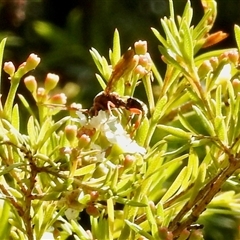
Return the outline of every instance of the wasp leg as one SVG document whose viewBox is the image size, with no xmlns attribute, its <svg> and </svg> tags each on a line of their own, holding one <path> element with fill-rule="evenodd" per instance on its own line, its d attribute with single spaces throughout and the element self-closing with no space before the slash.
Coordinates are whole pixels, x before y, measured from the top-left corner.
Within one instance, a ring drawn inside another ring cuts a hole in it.
<svg viewBox="0 0 240 240">
<path fill-rule="evenodd" d="M 139 128 L 143 115 L 143 113 L 140 109 L 134 108 L 129 108 L 129 110 L 132 115 L 136 115 L 138 116 L 136 122 L 135 120 L 133 131 L 131 132 L 131 136 L 133 135 L 135 131 Z"/>
<path fill-rule="evenodd" d="M 110 101 L 108 101 L 107 104 L 107 108 L 110 114 L 110 115 L 114 115 L 112 113 L 112 109 L 115 109 L 116 107 L 114 103 Z"/>
</svg>

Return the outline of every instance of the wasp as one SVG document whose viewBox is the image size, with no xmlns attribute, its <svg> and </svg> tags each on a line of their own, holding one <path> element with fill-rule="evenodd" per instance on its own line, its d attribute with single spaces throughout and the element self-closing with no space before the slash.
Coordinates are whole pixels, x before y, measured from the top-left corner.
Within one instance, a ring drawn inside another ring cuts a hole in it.
<svg viewBox="0 0 240 240">
<path fill-rule="evenodd" d="M 105 90 L 97 94 L 94 99 L 92 108 L 89 111 L 92 116 L 97 115 L 100 110 L 109 110 L 111 113 L 111 109 L 116 108 L 120 108 L 128 110 L 133 114 L 139 115 L 137 122 L 135 124 L 135 129 L 139 126 L 142 116 L 147 114 L 148 110 L 146 105 L 143 102 L 136 98 L 128 96 L 121 96 L 117 93 L 113 91 L 114 86 L 117 81 L 128 72 L 131 67 L 132 61 L 135 53 L 133 49 L 129 49 L 121 58 L 117 63 L 113 69 L 113 70 L 106 87 Z"/>
</svg>

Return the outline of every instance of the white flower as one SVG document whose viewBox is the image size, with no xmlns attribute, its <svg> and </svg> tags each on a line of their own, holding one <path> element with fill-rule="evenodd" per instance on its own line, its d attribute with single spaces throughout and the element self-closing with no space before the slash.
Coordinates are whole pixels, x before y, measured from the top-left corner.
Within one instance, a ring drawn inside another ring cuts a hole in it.
<svg viewBox="0 0 240 240">
<path fill-rule="evenodd" d="M 87 119 L 86 115 L 82 112 L 80 111 L 76 111 L 77 116 L 79 117 L 78 120 L 78 122 L 82 125 L 80 126 L 85 126 L 87 123 Z"/>
<path fill-rule="evenodd" d="M 101 133 L 105 136 L 110 143 L 118 145 L 118 147 L 122 149 L 123 153 L 133 153 L 131 154 L 137 153 L 144 154 L 146 151 L 146 149 L 138 145 L 135 141 L 131 139 L 129 134 L 127 134 L 127 133 L 116 117 L 112 116 L 109 119 L 103 123 L 100 128 Z"/>
<path fill-rule="evenodd" d="M 215 82 L 216 85 L 225 85 L 231 78 L 231 64 L 225 64 L 222 69 L 217 78 Z"/>
<path fill-rule="evenodd" d="M 128 153 L 132 154 L 137 153 L 144 154 L 146 151 L 146 149 L 140 146 L 135 142 L 137 141 L 132 140 L 130 136 L 125 130 L 119 121 L 119 119 L 115 116 L 106 111 L 99 111 L 97 116 L 93 116 L 88 122 L 87 125 L 89 128 L 93 128 L 101 134 L 101 136 L 104 136 L 110 144 L 111 145 L 117 145 L 119 149 L 120 148 L 123 153 Z M 92 143 L 91 146 L 92 149 L 96 149 L 101 150 L 101 146 L 97 145 L 94 143 Z M 78 114 L 79 118 L 83 118 L 82 114 L 79 112 Z M 100 158 L 104 158 L 103 156 L 99 156 Z"/>
<path fill-rule="evenodd" d="M 97 116 L 93 116 L 89 122 L 89 126 L 93 127 L 91 128 L 99 129 L 103 123 L 104 124 L 107 120 L 108 121 L 110 120 L 108 119 L 115 118 L 114 116 L 110 116 L 108 115 L 110 114 L 105 111 L 101 111 L 103 110 L 99 111 Z"/>
</svg>

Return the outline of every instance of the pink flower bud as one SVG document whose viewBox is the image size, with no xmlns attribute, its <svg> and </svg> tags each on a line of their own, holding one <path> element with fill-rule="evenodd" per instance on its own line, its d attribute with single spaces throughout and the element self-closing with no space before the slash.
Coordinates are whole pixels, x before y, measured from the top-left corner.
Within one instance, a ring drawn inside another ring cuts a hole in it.
<svg viewBox="0 0 240 240">
<path fill-rule="evenodd" d="M 55 104 L 61 104 L 65 105 L 67 101 L 67 96 L 63 93 L 59 93 L 61 94 L 56 94 L 52 96 L 49 100 L 50 103 Z"/>
<path fill-rule="evenodd" d="M 63 147 L 59 149 L 60 155 L 70 155 L 72 153 L 72 149 L 69 147 Z"/>
<path fill-rule="evenodd" d="M 137 43 L 136 41 L 134 45 L 136 54 L 140 55 L 140 54 L 144 55 L 147 51 L 147 43 L 148 42 L 144 41 L 139 40 Z"/>
<path fill-rule="evenodd" d="M 44 88 L 41 87 L 37 89 L 37 93 L 36 96 L 37 102 L 41 103 L 45 103 L 47 100 L 47 96 L 46 92 Z"/>
<path fill-rule="evenodd" d="M 26 87 L 31 93 L 35 93 L 37 89 L 37 82 L 35 78 L 36 77 L 29 75 L 31 76 L 27 76 L 24 80 L 24 83 Z"/>
<path fill-rule="evenodd" d="M 139 57 L 139 65 L 143 66 L 144 67 L 149 71 L 150 71 L 152 65 L 152 61 L 149 53 L 145 53 L 147 54 L 141 55 Z"/>
<path fill-rule="evenodd" d="M 234 50 L 230 51 L 229 50 L 228 56 L 230 61 L 236 66 L 238 65 L 239 58 L 239 54 L 238 51 Z"/>
<path fill-rule="evenodd" d="M 240 91 L 240 80 L 238 79 L 234 79 L 233 78 L 232 83 L 234 90 L 235 94 L 239 93 Z"/>
<path fill-rule="evenodd" d="M 126 154 L 123 164 L 125 169 L 129 168 L 133 165 L 136 160 L 136 157 L 133 155 L 128 154 L 127 156 Z"/>
<path fill-rule="evenodd" d="M 99 192 L 97 191 L 91 191 L 90 193 L 91 201 L 93 202 L 97 200 L 99 196 Z"/>
<path fill-rule="evenodd" d="M 159 230 L 159 237 L 162 239 L 168 240 L 172 240 L 173 238 L 173 236 L 171 232 L 170 233 L 166 227 L 160 227 Z"/>
<path fill-rule="evenodd" d="M 55 74 L 49 73 L 48 73 L 45 80 L 44 84 L 46 91 L 49 91 L 55 88 L 59 80 L 59 76 Z"/>
<path fill-rule="evenodd" d="M 209 60 L 207 60 L 203 61 L 203 62 L 198 69 L 198 74 L 200 79 L 203 79 L 209 72 L 213 70 L 212 66 Z"/>
<path fill-rule="evenodd" d="M 219 63 L 219 59 L 216 57 L 211 57 L 209 60 L 209 61 L 211 64 L 213 69 L 215 70 L 217 67 Z"/>
<path fill-rule="evenodd" d="M 11 62 L 6 62 L 5 61 L 4 66 L 3 68 L 6 73 L 11 77 L 14 75 L 15 71 L 15 67 L 13 63 Z"/>
<path fill-rule="evenodd" d="M 83 134 L 79 137 L 78 146 L 80 148 L 84 148 L 85 147 L 90 143 L 91 139 L 88 135 L 84 134 Z"/>
<path fill-rule="evenodd" d="M 73 142 L 75 140 L 77 133 L 77 126 L 75 125 L 67 125 L 65 128 L 65 132 L 66 138 L 67 138 L 69 142 Z"/>
<path fill-rule="evenodd" d="M 190 233 L 190 231 L 185 228 L 181 233 L 179 237 L 179 238 L 184 239 L 189 239 Z"/>
<path fill-rule="evenodd" d="M 139 65 L 134 69 L 134 71 L 135 73 L 140 75 L 139 78 L 140 78 L 146 74 L 147 74 L 147 72 L 145 68 L 143 66 Z"/>
<path fill-rule="evenodd" d="M 26 71 L 27 72 L 31 70 L 35 69 L 40 62 L 40 58 L 35 54 L 31 53 L 33 54 L 30 54 L 26 61 L 26 63 L 25 67 Z"/>
</svg>

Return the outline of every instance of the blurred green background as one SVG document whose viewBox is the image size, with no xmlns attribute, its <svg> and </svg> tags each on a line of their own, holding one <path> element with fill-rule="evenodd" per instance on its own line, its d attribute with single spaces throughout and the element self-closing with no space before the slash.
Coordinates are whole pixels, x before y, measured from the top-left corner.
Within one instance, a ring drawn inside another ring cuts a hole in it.
<svg viewBox="0 0 240 240">
<path fill-rule="evenodd" d="M 160 72 L 164 74 L 165 65 L 161 60 L 157 47 L 159 43 L 152 33 L 150 27 L 158 28 L 161 33 L 160 18 L 169 15 L 168 0 L 70 0 L 66 1 L 56 0 L 0 0 L 0 38 L 8 37 L 4 61 L 12 61 L 17 66 L 23 62 L 31 52 L 38 54 L 42 60 L 34 74 L 41 83 L 48 72 L 56 73 L 61 77 L 60 85 L 70 98 L 70 102 L 74 101 L 82 103 L 84 108 L 89 108 L 94 97 L 101 89 L 94 75 L 97 71 L 88 50 L 92 47 L 97 49 L 101 55 L 108 56 L 108 51 L 112 46 L 112 40 L 114 29 L 118 29 L 120 33 L 122 50 L 123 52 L 137 40 L 147 40 L 150 53 Z M 217 0 L 218 6 L 218 17 L 212 32 L 220 30 L 229 33 L 229 37 L 222 42 L 206 50 L 232 47 L 236 46 L 233 33 L 233 23 L 240 25 L 240 0 Z M 206 240 L 216 240 L 227 239 L 232 239 L 236 236 L 237 220 L 233 217 L 214 214 L 205 220 Z M 203 15 L 203 11 L 200 0 L 191 0 L 194 11 L 194 19 L 193 24 L 197 23 Z M 176 12 L 180 16 L 187 0 L 173 0 Z M 2 86 L 3 101 L 9 87 L 9 82 L 6 74 L 3 74 Z M 19 91 L 28 93 L 22 83 Z M 73 85 L 66 85 L 69 81 Z"/>
<path fill-rule="evenodd" d="M 88 108 L 91 104 L 93 97 L 101 90 L 96 80 L 94 75 L 97 70 L 93 63 L 89 51 L 92 46 L 99 51 L 101 55 L 108 56 L 108 51 L 112 44 L 112 38 L 115 27 L 119 30 L 121 39 L 121 44 L 123 52 L 137 40 L 147 40 L 150 54 L 162 73 L 164 73 L 164 63 L 160 60 L 160 55 L 157 48 L 158 42 L 152 33 L 150 27 L 161 29 L 160 24 L 160 18 L 169 15 L 168 4 L 168 0 L 70 0 L 66 1 L 52 0 L 0 0 L 0 38 L 8 37 L 4 61 L 13 61 L 16 66 L 23 62 L 30 53 L 35 53 L 39 55 L 42 60 L 34 75 L 38 77 L 39 81 L 43 81 L 47 72 L 52 72 L 60 75 L 61 81 L 61 87 L 70 82 L 75 84 L 69 85 L 63 90 L 68 94 L 70 101 L 75 101 L 83 103 L 84 107 Z M 240 0 L 234 0 L 226 1 L 224 0 L 218 0 L 218 17 L 215 25 L 214 30 L 223 30 L 231 35 L 222 43 L 218 44 L 215 48 L 236 46 L 233 36 L 233 24 L 236 23 L 240 24 Z M 194 11 L 194 20 L 193 24 L 199 21 L 203 13 L 200 0 L 191 0 Z M 181 15 L 186 2 L 186 0 L 173 0 L 176 13 Z M 8 89 L 8 84 L 7 76 L 3 74 L 2 86 L 3 98 Z M 21 88 L 24 92 L 24 87 Z"/>
</svg>

